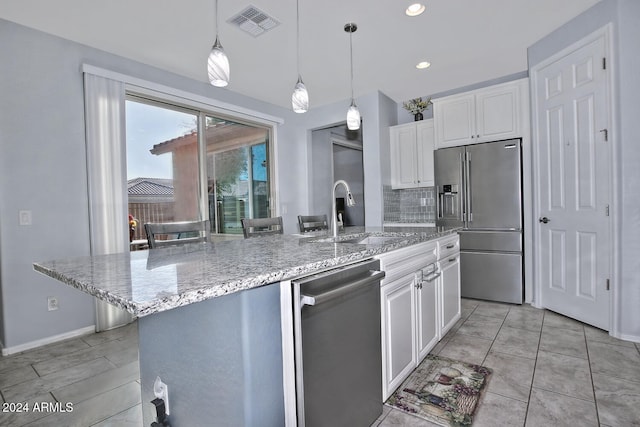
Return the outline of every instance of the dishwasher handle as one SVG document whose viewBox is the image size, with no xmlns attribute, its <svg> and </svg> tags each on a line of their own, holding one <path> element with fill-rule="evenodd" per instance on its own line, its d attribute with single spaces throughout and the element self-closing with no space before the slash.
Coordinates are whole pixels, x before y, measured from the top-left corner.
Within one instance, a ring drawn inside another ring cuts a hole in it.
<svg viewBox="0 0 640 427">
<path fill-rule="evenodd" d="M 301 306 L 307 305 L 314 306 L 334 299 L 351 292 L 360 287 L 368 285 L 374 282 L 378 282 L 385 276 L 385 272 L 383 271 L 370 270 L 370 275 L 366 277 L 349 283 L 318 295 L 301 295 Z"/>
</svg>

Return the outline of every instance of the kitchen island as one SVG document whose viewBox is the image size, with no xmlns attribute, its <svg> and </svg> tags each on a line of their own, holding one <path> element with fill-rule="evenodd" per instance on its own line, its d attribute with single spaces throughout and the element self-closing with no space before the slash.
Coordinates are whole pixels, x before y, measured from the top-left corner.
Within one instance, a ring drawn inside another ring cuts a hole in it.
<svg viewBox="0 0 640 427">
<path fill-rule="evenodd" d="M 279 283 L 369 258 L 391 251 L 455 233 L 457 228 L 438 228 L 394 229 L 393 234 L 384 229 L 350 229 L 336 240 L 321 234 L 308 237 L 280 235 L 244 240 L 188 245 L 163 249 L 36 263 L 33 269 L 128 311 L 138 317 L 140 363 L 144 424 L 149 426 L 155 418 L 155 411 L 149 402 L 154 398 L 153 383 L 157 375 L 169 386 L 170 419 L 173 425 L 285 425 L 280 292 Z M 344 243 L 355 237 L 397 237 L 380 244 Z"/>
</svg>

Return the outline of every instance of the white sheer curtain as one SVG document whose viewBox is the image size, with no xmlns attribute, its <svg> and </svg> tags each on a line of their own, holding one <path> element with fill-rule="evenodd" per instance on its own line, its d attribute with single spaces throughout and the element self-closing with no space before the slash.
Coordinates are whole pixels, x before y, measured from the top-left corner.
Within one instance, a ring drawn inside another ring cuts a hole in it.
<svg viewBox="0 0 640 427">
<path fill-rule="evenodd" d="M 125 117 L 125 92 L 124 83 L 91 74 L 84 73 L 86 141 L 91 253 L 97 255 L 130 251 L 129 247 L 126 168 Z M 112 305 L 96 300 L 96 331 L 110 329 L 131 322 L 132 315 Z"/>
</svg>

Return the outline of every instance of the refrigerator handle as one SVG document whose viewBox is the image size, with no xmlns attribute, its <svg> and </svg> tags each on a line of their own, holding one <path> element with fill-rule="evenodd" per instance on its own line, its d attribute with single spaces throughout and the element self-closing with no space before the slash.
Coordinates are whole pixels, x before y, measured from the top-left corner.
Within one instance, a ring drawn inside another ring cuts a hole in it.
<svg viewBox="0 0 640 427">
<path fill-rule="evenodd" d="M 463 152 L 459 152 L 459 162 L 460 166 L 459 171 L 459 181 L 461 186 L 461 190 L 458 194 L 459 204 L 459 220 L 464 223 L 466 219 L 465 218 L 464 193 L 465 195 L 466 193 L 464 171 L 465 164 L 464 166 Z"/>
<path fill-rule="evenodd" d="M 466 201 L 467 208 L 467 222 L 470 223 L 473 221 L 472 202 L 472 195 L 470 173 L 471 175 L 471 154 L 468 152 L 466 152 L 466 168 L 465 172 L 466 176 L 466 192 L 467 202 Z"/>
</svg>

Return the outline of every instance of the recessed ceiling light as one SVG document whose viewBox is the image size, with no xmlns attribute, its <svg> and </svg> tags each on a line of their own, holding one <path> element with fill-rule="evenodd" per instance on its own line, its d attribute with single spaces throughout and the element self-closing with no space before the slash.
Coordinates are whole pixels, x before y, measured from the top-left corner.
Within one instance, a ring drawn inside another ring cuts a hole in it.
<svg viewBox="0 0 640 427">
<path fill-rule="evenodd" d="M 405 12 L 407 16 L 417 16 L 421 14 L 425 11 L 425 6 L 419 3 L 414 3 L 409 6 L 406 10 L 406 12 Z"/>
<path fill-rule="evenodd" d="M 431 66 L 430 62 L 426 61 L 422 61 L 416 65 L 416 68 L 421 69 L 425 69 Z"/>
</svg>

